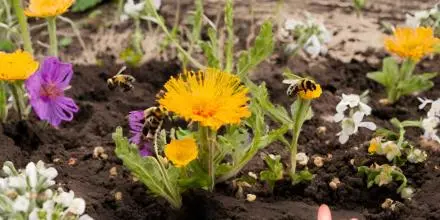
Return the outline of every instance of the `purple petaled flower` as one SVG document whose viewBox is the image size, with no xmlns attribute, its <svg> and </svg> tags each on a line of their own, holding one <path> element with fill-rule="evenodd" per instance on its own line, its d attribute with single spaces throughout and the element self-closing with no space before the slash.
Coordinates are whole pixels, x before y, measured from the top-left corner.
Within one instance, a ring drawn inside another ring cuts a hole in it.
<svg viewBox="0 0 440 220">
<path fill-rule="evenodd" d="M 71 121 L 73 118 L 73 113 L 77 113 L 79 109 L 74 100 L 64 95 L 64 91 L 68 89 L 73 73 L 72 65 L 67 63 L 63 63 L 55 57 L 46 57 L 43 62 L 38 71 L 26 80 L 25 85 L 30 97 L 30 103 L 33 109 L 41 120 L 45 120 L 55 127 L 58 127 L 62 121 Z"/>
<path fill-rule="evenodd" d="M 151 143 L 148 142 L 143 140 L 143 134 L 142 132 L 145 119 L 144 115 L 144 111 L 133 111 L 129 113 L 129 122 L 130 132 L 132 136 L 129 140 L 130 142 L 135 144 L 139 146 L 140 147 L 140 151 L 139 152 L 142 157 L 150 156 L 152 155 L 151 148 L 152 148 Z"/>
</svg>

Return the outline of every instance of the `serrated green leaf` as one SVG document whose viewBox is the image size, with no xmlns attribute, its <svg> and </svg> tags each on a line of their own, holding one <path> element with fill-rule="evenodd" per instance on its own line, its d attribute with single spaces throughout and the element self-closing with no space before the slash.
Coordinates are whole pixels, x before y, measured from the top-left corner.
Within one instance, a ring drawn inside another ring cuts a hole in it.
<svg viewBox="0 0 440 220">
<path fill-rule="evenodd" d="M 196 8 L 195 12 L 193 16 L 192 25 L 193 25 L 192 34 L 192 39 L 191 39 L 194 44 L 198 42 L 200 38 L 202 26 L 203 24 L 203 1 L 201 0 L 196 0 L 195 3 Z"/>
<path fill-rule="evenodd" d="M 313 179 L 314 175 L 307 170 L 303 170 L 299 172 L 294 174 L 293 179 L 293 183 L 291 184 L 295 185 L 304 182 L 309 182 Z"/>
<path fill-rule="evenodd" d="M 207 60 L 208 64 L 209 67 L 221 69 L 220 62 L 218 48 L 217 33 L 215 29 L 210 27 L 208 30 L 208 36 L 210 41 L 208 42 L 201 42 L 201 47 Z"/>
<path fill-rule="evenodd" d="M 394 86 L 397 81 L 399 77 L 399 67 L 396 61 L 391 57 L 386 57 L 383 61 L 382 71 L 378 72 L 372 72 L 367 74 L 367 77 L 379 83 L 388 89 L 389 89 Z"/>
<path fill-rule="evenodd" d="M 256 38 L 254 46 L 248 51 L 243 53 L 240 57 L 238 61 L 237 68 L 237 74 L 241 79 L 245 79 L 245 78 L 250 70 L 255 67 L 264 60 L 272 54 L 274 47 L 273 35 L 271 22 L 267 21 L 261 26 L 260 32 Z"/>
<path fill-rule="evenodd" d="M 103 1 L 101 0 L 76 0 L 75 3 L 72 8 L 72 12 L 83 12 L 96 6 Z"/>
<path fill-rule="evenodd" d="M 411 94 L 415 92 L 419 92 L 428 90 L 434 86 L 434 84 L 430 79 L 434 78 L 437 74 L 435 73 L 427 73 L 419 75 L 414 75 L 409 79 L 399 82 L 398 85 L 397 89 L 399 90 L 401 95 L 407 95 Z"/>
</svg>

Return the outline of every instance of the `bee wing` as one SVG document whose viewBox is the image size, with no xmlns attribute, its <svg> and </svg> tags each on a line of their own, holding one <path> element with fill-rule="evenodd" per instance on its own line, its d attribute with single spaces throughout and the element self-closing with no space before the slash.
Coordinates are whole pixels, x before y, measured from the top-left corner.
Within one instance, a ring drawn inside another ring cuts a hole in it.
<svg viewBox="0 0 440 220">
<path fill-rule="evenodd" d="M 300 81 L 299 79 L 285 79 L 287 80 L 283 80 L 282 83 L 292 85 L 298 84 Z"/>
</svg>

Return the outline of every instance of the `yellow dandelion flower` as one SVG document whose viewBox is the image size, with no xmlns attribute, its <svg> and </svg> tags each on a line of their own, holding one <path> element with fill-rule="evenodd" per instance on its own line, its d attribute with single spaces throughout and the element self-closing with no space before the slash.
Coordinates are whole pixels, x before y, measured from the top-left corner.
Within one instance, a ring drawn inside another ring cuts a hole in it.
<svg viewBox="0 0 440 220">
<path fill-rule="evenodd" d="M 18 50 L 12 53 L 5 53 L 0 51 L 0 80 L 25 80 L 29 77 L 38 69 L 39 63 L 35 61 L 30 53 L 21 51 L 22 50 Z"/>
<path fill-rule="evenodd" d="M 188 121 L 193 121 L 200 122 L 202 126 L 206 126 L 216 130 L 223 125 L 228 124 L 236 124 L 240 123 L 241 119 L 250 116 L 250 112 L 247 106 L 249 98 L 247 97 L 248 89 L 240 84 L 240 80 L 237 76 L 214 69 L 206 69 L 205 71 L 193 72 L 185 72 L 178 77 L 170 79 L 164 86 L 166 91 L 163 96 L 159 101 L 160 105 L 167 110 L 174 113 Z"/>
<path fill-rule="evenodd" d="M 192 138 L 184 138 L 186 139 L 178 140 L 172 140 L 169 144 L 165 146 L 165 148 L 164 152 L 166 157 L 177 167 L 181 167 L 185 166 L 192 161 L 197 158 L 198 154 L 198 149 L 195 140 Z"/>
<path fill-rule="evenodd" d="M 318 98 L 320 97 L 322 93 L 322 89 L 320 85 L 315 82 L 311 80 L 310 81 L 315 84 L 316 88 L 317 89 L 312 90 L 306 89 L 308 90 L 300 90 L 298 93 L 298 94 L 300 97 L 300 98 L 309 100 Z"/>
<path fill-rule="evenodd" d="M 397 55 L 402 58 L 410 59 L 417 62 L 418 61 L 425 56 L 430 54 L 434 52 L 435 46 L 440 43 L 440 39 L 434 37 L 433 28 L 423 27 L 414 28 L 404 27 L 398 27 L 395 31 L 393 36 L 386 38 L 384 42 L 386 50 Z"/>
<path fill-rule="evenodd" d="M 31 17 L 42 17 L 40 18 L 52 17 L 60 15 L 66 12 L 71 5 L 76 1 L 74 0 L 30 0 L 30 2 L 28 7 L 24 12 L 26 16 Z"/>
</svg>

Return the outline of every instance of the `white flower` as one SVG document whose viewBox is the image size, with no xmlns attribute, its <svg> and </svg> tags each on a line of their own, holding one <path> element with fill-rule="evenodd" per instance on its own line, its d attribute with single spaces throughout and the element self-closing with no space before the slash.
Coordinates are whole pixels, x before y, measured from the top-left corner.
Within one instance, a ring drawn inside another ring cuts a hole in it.
<svg viewBox="0 0 440 220">
<path fill-rule="evenodd" d="M 302 153 L 297 153 L 296 158 L 298 164 L 305 166 L 307 165 L 309 158 L 305 153 L 301 152 Z"/>
<path fill-rule="evenodd" d="M 401 155 L 400 147 L 397 144 L 392 141 L 389 141 L 382 144 L 381 145 L 381 149 L 382 149 L 380 154 L 382 155 L 386 155 L 386 158 L 390 161 L 391 161 L 396 157 L 402 156 Z"/>
<path fill-rule="evenodd" d="M 406 18 L 405 25 L 409 27 L 415 28 L 419 27 L 423 19 L 429 18 L 430 14 L 428 11 L 417 11 L 419 12 L 415 12 L 413 15 L 407 14 L 406 13 Z"/>
<path fill-rule="evenodd" d="M 29 185 L 31 188 L 35 188 L 37 184 L 38 178 L 37 173 L 37 169 L 34 163 L 32 162 L 31 162 L 27 164 L 25 171 L 26 177 L 27 175 Z"/>
<path fill-rule="evenodd" d="M 17 175 L 19 176 L 15 176 L 9 177 L 9 181 L 8 184 L 10 187 L 20 189 L 25 188 L 27 187 L 26 178 L 24 175 Z"/>
<path fill-rule="evenodd" d="M 93 218 L 86 214 L 81 216 L 80 216 L 78 220 L 93 220 Z"/>
<path fill-rule="evenodd" d="M 4 178 L 0 178 L 0 192 L 5 190 L 9 187 L 8 184 L 8 179 Z"/>
<path fill-rule="evenodd" d="M 371 107 L 364 103 L 362 101 L 360 96 L 356 94 L 352 94 L 346 95 L 347 94 L 342 94 L 342 98 L 340 102 L 337 104 L 336 109 L 337 113 L 335 116 L 335 121 L 338 122 L 342 120 L 340 114 L 342 114 L 349 108 L 354 108 L 358 107 L 360 112 L 364 113 L 364 115 L 370 115 L 372 110 Z"/>
<path fill-rule="evenodd" d="M 41 161 L 38 161 L 36 165 L 37 171 L 40 175 L 46 178 L 45 185 L 46 188 L 55 184 L 55 181 L 52 179 L 55 179 L 58 174 L 57 170 L 56 169 L 52 167 L 46 168 L 44 162 L 40 160 Z"/>
<path fill-rule="evenodd" d="M 13 205 L 13 209 L 18 212 L 22 212 L 20 211 L 26 212 L 28 210 L 30 202 L 29 201 L 25 196 L 18 196 L 15 200 Z"/>
<path fill-rule="evenodd" d="M 358 111 L 353 114 L 351 118 L 344 118 L 341 125 L 342 129 L 343 130 L 336 135 L 339 136 L 339 141 L 341 144 L 345 144 L 348 140 L 350 135 L 356 134 L 357 133 L 359 128 L 362 127 L 366 128 L 370 130 L 374 130 L 376 129 L 376 125 L 372 122 L 362 122 L 364 115 L 365 114 L 359 111 Z"/>
<path fill-rule="evenodd" d="M 412 149 L 409 153 L 407 157 L 407 160 L 411 163 L 420 163 L 426 160 L 427 156 L 427 154 L 426 152 L 419 149 Z"/>
<path fill-rule="evenodd" d="M 145 6 L 145 1 L 142 1 L 136 4 L 135 5 L 134 0 L 127 0 L 127 1 L 124 6 L 124 14 L 121 15 L 120 19 L 121 21 L 125 21 L 128 20 L 129 17 L 139 17 L 141 12 L 144 10 Z M 150 0 L 146 0 L 148 1 Z"/>
<path fill-rule="evenodd" d="M 429 117 L 422 120 L 422 126 L 424 130 L 424 137 L 429 140 L 434 140 L 440 143 L 440 138 L 437 134 L 437 131 L 439 130 L 436 129 L 440 122 L 440 119 L 436 117 Z"/>
<path fill-rule="evenodd" d="M 300 21 L 298 21 L 294 19 L 288 19 L 285 21 L 284 28 L 284 29 L 294 31 L 292 30 L 296 30 L 294 29 L 299 26 L 303 26 L 304 24 Z"/>
<path fill-rule="evenodd" d="M 418 107 L 419 109 L 423 109 L 425 108 L 427 104 L 431 104 L 433 101 L 434 100 L 419 98 L 421 97 L 417 97 L 417 98 L 421 103 Z"/>
<path fill-rule="evenodd" d="M 428 117 L 440 117 L 440 99 L 436 99 L 438 100 L 432 102 L 431 105 L 431 107 L 427 114 Z"/>
<path fill-rule="evenodd" d="M 74 198 L 66 211 L 68 213 L 72 213 L 76 215 L 82 215 L 84 213 L 85 209 L 85 203 L 84 199 L 80 198 Z"/>
<path fill-rule="evenodd" d="M 65 207 L 69 207 L 74 199 L 74 193 L 71 189 L 69 192 L 64 192 L 63 189 L 60 188 L 58 189 L 59 193 L 54 199 L 55 202 L 58 203 L 62 204 Z"/>
<path fill-rule="evenodd" d="M 28 220 L 39 220 L 38 212 L 41 211 L 37 208 L 34 208 L 30 214 L 29 215 Z"/>
<path fill-rule="evenodd" d="M 316 35 L 312 35 L 307 41 L 305 45 L 304 46 L 305 51 L 309 54 L 310 54 L 312 58 L 314 58 L 318 56 L 321 51 L 321 44 L 317 36 Z"/>
</svg>

